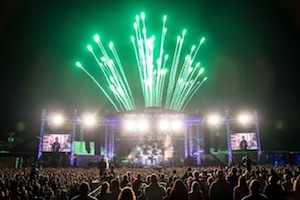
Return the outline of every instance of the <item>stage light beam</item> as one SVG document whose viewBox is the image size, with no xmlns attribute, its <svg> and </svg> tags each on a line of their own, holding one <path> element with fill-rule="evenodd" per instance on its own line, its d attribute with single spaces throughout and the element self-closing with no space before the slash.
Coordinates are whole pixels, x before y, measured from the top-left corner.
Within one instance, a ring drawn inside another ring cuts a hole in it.
<svg viewBox="0 0 300 200">
<path fill-rule="evenodd" d="M 83 121 L 84 125 L 89 126 L 95 126 L 97 121 L 95 116 L 91 115 L 86 115 L 84 116 L 83 117 Z"/>
<path fill-rule="evenodd" d="M 124 126 L 125 130 L 130 131 L 134 131 L 136 128 L 136 123 L 132 120 L 126 120 L 124 123 L 125 128 Z"/>
<path fill-rule="evenodd" d="M 163 118 L 160 122 L 159 120 L 159 128 L 161 131 L 165 131 L 169 130 L 170 126 L 170 124 L 168 120 L 164 119 Z"/>
<path fill-rule="evenodd" d="M 173 122 L 172 120 L 171 126 L 172 130 L 176 132 L 177 132 L 183 129 L 183 122 L 179 120 L 174 120 Z"/>
<path fill-rule="evenodd" d="M 64 121 L 64 119 L 62 115 L 54 115 L 52 120 L 53 120 L 54 125 L 61 125 Z"/>
<path fill-rule="evenodd" d="M 209 125 L 217 125 L 221 123 L 221 119 L 220 115 L 218 115 L 214 114 L 214 115 L 209 116 L 207 121 Z"/>
<path fill-rule="evenodd" d="M 138 121 L 138 125 L 137 126 L 139 127 L 137 127 L 139 131 L 140 131 L 144 132 L 148 130 L 149 126 L 148 121 L 147 121 L 143 119 L 144 120 L 140 120 Z"/>
<path fill-rule="evenodd" d="M 242 114 L 238 116 L 238 121 L 242 124 L 246 124 L 250 122 L 252 118 L 251 117 L 249 114 Z"/>
</svg>

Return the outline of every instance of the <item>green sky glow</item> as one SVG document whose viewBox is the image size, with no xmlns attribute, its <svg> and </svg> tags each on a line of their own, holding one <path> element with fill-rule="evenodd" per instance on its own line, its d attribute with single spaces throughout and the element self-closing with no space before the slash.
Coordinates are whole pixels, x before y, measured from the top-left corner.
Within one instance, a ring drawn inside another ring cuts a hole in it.
<svg viewBox="0 0 300 200">
<path fill-rule="evenodd" d="M 166 25 L 168 16 L 164 16 L 160 36 L 148 35 L 146 23 L 146 16 L 143 12 L 139 15 L 136 15 L 133 26 L 135 35 L 130 37 L 133 46 L 138 72 L 139 81 L 141 85 L 144 102 L 144 107 L 163 107 L 175 110 L 183 110 L 206 79 L 206 77 L 202 77 L 205 68 L 199 68 L 200 64 L 199 62 L 195 64 L 195 59 L 200 47 L 206 38 L 202 38 L 197 45 L 192 45 L 189 52 L 184 52 L 183 48 L 185 36 L 187 32 L 185 28 L 178 37 L 175 44 L 173 53 L 169 55 L 165 53 L 165 39 L 167 35 L 167 30 Z M 104 46 L 98 34 L 93 38 L 97 46 L 97 50 L 90 45 L 87 46 L 105 78 L 106 83 L 97 81 L 95 77 L 98 74 L 92 74 L 78 62 L 75 64 L 79 67 L 92 79 L 109 100 L 117 111 L 132 110 L 136 108 L 135 102 L 123 66 L 113 42 L 109 42 L 109 52 Z M 105 91 L 102 85 L 104 83 L 109 85 L 110 91 Z M 99 50 L 103 56 L 99 56 Z"/>
</svg>

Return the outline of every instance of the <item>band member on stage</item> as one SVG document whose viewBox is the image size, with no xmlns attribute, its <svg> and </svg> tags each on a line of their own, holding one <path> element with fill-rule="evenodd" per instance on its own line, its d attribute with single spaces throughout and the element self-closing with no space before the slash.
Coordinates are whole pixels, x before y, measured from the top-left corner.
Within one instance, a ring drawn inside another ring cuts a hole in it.
<svg viewBox="0 0 300 200">
<path fill-rule="evenodd" d="M 61 146 L 58 140 L 58 136 L 57 138 L 56 136 L 55 141 L 52 145 L 52 151 L 55 152 L 59 152 L 61 148 Z"/>
</svg>

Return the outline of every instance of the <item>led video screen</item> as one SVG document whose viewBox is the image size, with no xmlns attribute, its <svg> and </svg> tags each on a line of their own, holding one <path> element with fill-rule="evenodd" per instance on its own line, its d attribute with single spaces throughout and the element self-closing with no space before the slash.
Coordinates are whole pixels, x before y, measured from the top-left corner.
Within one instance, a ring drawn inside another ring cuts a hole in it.
<svg viewBox="0 0 300 200">
<path fill-rule="evenodd" d="M 248 133 L 231 133 L 231 149 L 234 150 L 239 150 L 243 151 L 250 150 L 257 150 L 257 136 L 255 132 L 252 132 Z"/>
<path fill-rule="evenodd" d="M 70 152 L 71 150 L 71 134 L 44 134 L 43 137 L 43 152 Z"/>
</svg>

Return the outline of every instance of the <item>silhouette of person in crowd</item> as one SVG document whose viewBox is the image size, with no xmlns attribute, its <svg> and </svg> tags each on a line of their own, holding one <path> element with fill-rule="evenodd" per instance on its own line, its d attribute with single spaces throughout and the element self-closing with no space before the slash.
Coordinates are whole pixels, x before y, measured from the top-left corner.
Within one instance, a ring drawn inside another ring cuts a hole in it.
<svg viewBox="0 0 300 200">
<path fill-rule="evenodd" d="M 100 178 L 104 175 L 104 171 L 105 172 L 107 168 L 107 164 L 104 160 L 104 159 L 103 157 L 99 163 L 98 162 L 99 174 L 100 174 Z"/>
<path fill-rule="evenodd" d="M 257 179 L 253 179 L 250 183 L 249 188 L 250 194 L 242 198 L 242 200 L 250 200 L 254 199 L 261 200 L 268 200 L 268 197 L 264 194 L 261 192 L 260 187 L 260 183 Z"/>
<path fill-rule="evenodd" d="M 136 197 L 132 188 L 128 186 L 125 187 L 121 190 L 119 195 L 118 200 L 136 200 Z"/>
<path fill-rule="evenodd" d="M 225 173 L 221 170 L 220 169 L 217 173 L 217 179 L 210 185 L 209 192 L 209 196 L 210 200 L 232 200 L 233 198 L 232 192 L 232 188 L 229 182 L 225 179 L 224 174 Z"/>
<path fill-rule="evenodd" d="M 90 195 L 89 196 L 90 188 L 89 183 L 85 182 L 82 182 L 80 185 L 79 192 L 81 193 L 78 195 L 73 197 L 71 200 L 78 200 L 82 199 L 89 200 L 97 200 L 97 198 Z"/>
<path fill-rule="evenodd" d="M 166 189 L 162 186 L 158 184 L 157 176 L 154 174 L 152 174 L 151 177 L 151 181 L 150 185 L 146 186 L 144 191 L 145 197 L 149 200 L 162 200 L 166 195 Z"/>
<path fill-rule="evenodd" d="M 180 179 L 176 179 L 172 187 L 169 195 L 168 200 L 188 200 L 188 190 L 186 184 Z"/>
</svg>

